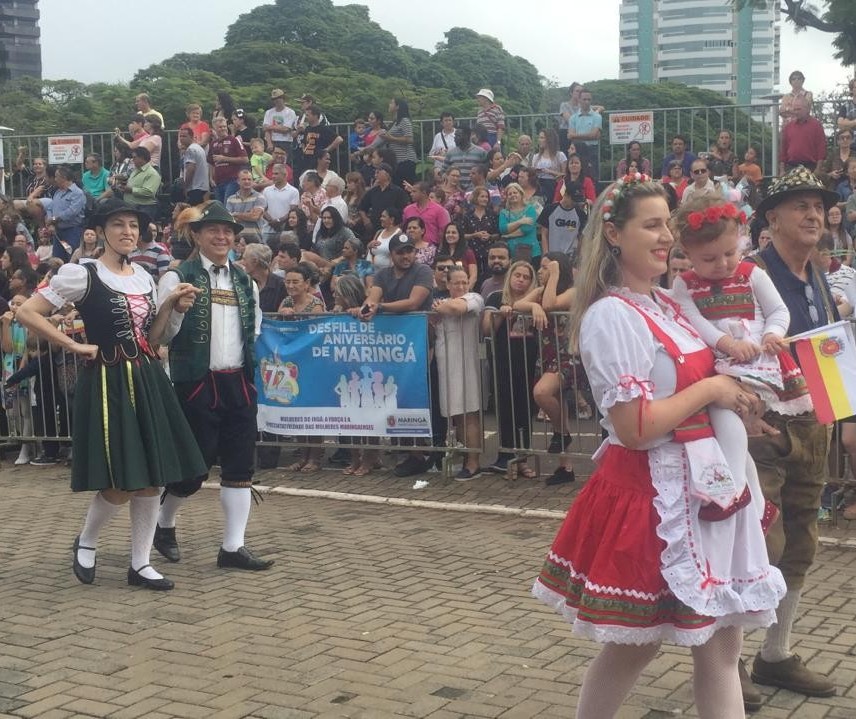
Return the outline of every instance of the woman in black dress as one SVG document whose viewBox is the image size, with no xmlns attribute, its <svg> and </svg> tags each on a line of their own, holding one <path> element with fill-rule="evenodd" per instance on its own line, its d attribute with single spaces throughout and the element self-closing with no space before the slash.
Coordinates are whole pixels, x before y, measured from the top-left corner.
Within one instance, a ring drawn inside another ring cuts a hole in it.
<svg viewBox="0 0 856 719">
<path fill-rule="evenodd" d="M 123 504 L 130 503 L 131 535 L 131 559 L 127 577 L 128 584 L 158 590 L 172 589 L 174 584 L 148 564 L 156 524 L 160 489 L 166 484 L 203 475 L 207 469 L 171 385 L 148 338 L 162 334 L 162 328 L 173 309 L 186 312 L 197 292 L 191 285 L 180 284 L 155 316 L 155 286 L 150 274 L 141 266 L 129 263 L 128 256 L 136 247 L 141 227 L 149 223 L 149 217 L 119 200 L 109 199 L 103 203 L 94 221 L 105 251 L 97 261 L 83 265 L 65 264 L 46 286 L 19 308 L 18 320 L 34 333 L 86 361 L 81 370 L 74 397 L 72 491 L 97 491 L 90 505 L 82 531 L 74 541 L 73 571 L 82 583 L 91 584 L 95 579 L 96 545 L 101 529 L 116 515 Z M 47 316 L 72 302 L 84 322 L 88 344 L 79 343 L 49 323 Z"/>
</svg>

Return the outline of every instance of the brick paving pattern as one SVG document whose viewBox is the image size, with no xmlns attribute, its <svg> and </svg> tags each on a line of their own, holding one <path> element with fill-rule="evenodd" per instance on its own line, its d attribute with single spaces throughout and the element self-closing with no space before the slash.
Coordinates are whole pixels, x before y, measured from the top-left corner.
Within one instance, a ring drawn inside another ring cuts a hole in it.
<svg viewBox="0 0 856 719">
<path fill-rule="evenodd" d="M 571 717 L 582 675 L 597 646 L 573 637 L 561 619 L 529 597 L 528 589 L 558 524 L 556 520 L 473 514 L 270 495 L 252 514 L 247 544 L 278 561 L 270 571 L 256 574 L 215 569 L 221 524 L 217 491 L 202 490 L 180 515 L 184 560 L 176 565 L 155 561 L 178 584 L 174 592 L 158 593 L 126 586 L 128 519 L 123 512 L 102 536 L 95 586 L 78 585 L 71 572 L 71 545 L 91 495 L 70 494 L 66 467 L 12 469 L 6 462 L 0 471 L 3 500 L 0 528 L 0 717 L 109 717 L 118 719 L 184 717 L 281 719 L 422 717 L 429 719 Z M 856 554 L 850 549 L 823 547 L 812 572 L 795 629 L 795 649 L 817 670 L 832 674 L 840 690 L 837 698 L 813 699 L 764 688 L 765 704 L 757 718 L 842 719 L 856 717 L 856 605 L 853 601 Z M 382 475 L 351 481 L 329 470 L 302 478 L 277 470 L 261 474 L 265 483 L 433 499 L 563 509 L 572 498 L 575 487 L 545 490 L 540 482 L 479 480 L 462 485 L 431 474 L 427 490 L 412 491 L 412 481 Z M 667 647 L 649 666 L 619 715 L 620 719 L 693 716 L 689 651 Z M 759 633 L 747 637 L 746 657 L 758 647 Z"/>
</svg>

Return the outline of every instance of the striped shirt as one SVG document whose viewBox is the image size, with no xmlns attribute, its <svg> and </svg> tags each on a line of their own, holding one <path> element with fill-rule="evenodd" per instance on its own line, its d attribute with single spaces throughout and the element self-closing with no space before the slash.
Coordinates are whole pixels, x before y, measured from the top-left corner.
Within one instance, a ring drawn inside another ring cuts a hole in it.
<svg viewBox="0 0 856 719">
<path fill-rule="evenodd" d="M 487 162 L 487 154 L 484 149 L 472 143 L 466 150 L 462 150 L 458 147 L 450 148 L 445 157 L 444 166 L 446 172 L 453 168 L 459 169 L 461 176 L 460 184 L 463 189 L 468 191 L 472 189 L 472 184 L 470 178 L 470 173 L 473 166 L 479 164 L 483 164 Z"/>
<path fill-rule="evenodd" d="M 129 260 L 140 265 L 157 281 L 169 268 L 170 263 L 172 259 L 169 250 L 163 243 L 153 242 L 145 247 L 141 242 L 135 251 L 130 254 Z"/>
</svg>

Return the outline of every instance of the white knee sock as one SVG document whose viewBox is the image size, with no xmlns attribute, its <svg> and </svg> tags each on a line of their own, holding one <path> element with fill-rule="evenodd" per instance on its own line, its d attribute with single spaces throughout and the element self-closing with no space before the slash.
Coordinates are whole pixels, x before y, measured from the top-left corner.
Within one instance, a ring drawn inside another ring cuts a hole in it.
<svg viewBox="0 0 856 719">
<path fill-rule="evenodd" d="M 130 504 L 131 541 L 131 567 L 145 577 L 151 579 L 163 577 L 150 566 L 150 553 L 157 523 L 159 499 L 158 495 L 152 496 L 140 496 L 136 495 L 131 497 Z"/>
<path fill-rule="evenodd" d="M 644 668 L 656 655 L 659 650 L 659 643 L 654 644 L 636 645 L 605 644 L 602 650 L 589 666 L 584 677 L 577 709 L 577 719 L 611 719 L 616 714 Z"/>
<path fill-rule="evenodd" d="M 183 504 L 187 501 L 188 497 L 178 497 L 168 492 L 161 503 L 157 520 L 157 524 L 163 528 L 174 528 L 176 524 L 176 517 L 177 513 Z"/>
<path fill-rule="evenodd" d="M 221 487 L 220 500 L 224 515 L 224 531 L 222 547 L 225 551 L 233 552 L 244 545 L 245 531 L 249 517 L 251 505 L 251 490 L 247 488 L 241 488 Z"/>
<path fill-rule="evenodd" d="M 693 648 L 693 687 L 697 713 L 700 719 L 738 719 L 744 716 L 744 705 L 738 670 L 738 664 L 742 643 L 742 630 L 738 627 L 727 627 L 716 632 L 706 644 Z"/>
<path fill-rule="evenodd" d="M 777 623 L 768 628 L 760 651 L 761 658 L 768 662 L 777 662 L 787 660 L 791 655 L 790 648 L 791 632 L 796 615 L 801 594 L 801 590 L 789 590 L 776 609 Z"/>
<path fill-rule="evenodd" d="M 88 510 L 83 528 L 80 534 L 79 543 L 80 547 L 97 547 L 98 538 L 101 531 L 117 514 L 122 505 L 111 504 L 99 493 L 93 498 Z M 77 553 L 78 562 L 84 567 L 89 568 L 95 566 L 95 550 L 79 549 Z"/>
</svg>

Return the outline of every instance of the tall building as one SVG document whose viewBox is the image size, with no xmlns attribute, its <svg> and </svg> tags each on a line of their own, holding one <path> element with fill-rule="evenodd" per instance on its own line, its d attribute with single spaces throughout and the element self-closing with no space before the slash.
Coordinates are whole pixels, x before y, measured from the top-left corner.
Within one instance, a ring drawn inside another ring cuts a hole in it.
<svg viewBox="0 0 856 719">
<path fill-rule="evenodd" d="M 746 8 L 738 12 L 729 0 L 622 0 L 620 8 L 619 50 L 620 54 L 619 79 L 642 83 L 677 82 L 719 92 L 739 104 L 749 104 L 773 93 L 778 84 L 780 47 L 780 7 L 775 1 L 765 10 Z"/>
<path fill-rule="evenodd" d="M 25 76 L 41 78 L 42 72 L 39 20 L 38 0 L 3 0 L 0 4 L 0 81 Z"/>
</svg>

